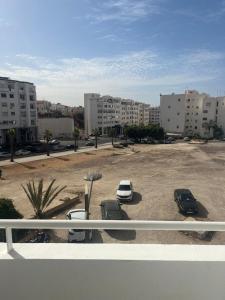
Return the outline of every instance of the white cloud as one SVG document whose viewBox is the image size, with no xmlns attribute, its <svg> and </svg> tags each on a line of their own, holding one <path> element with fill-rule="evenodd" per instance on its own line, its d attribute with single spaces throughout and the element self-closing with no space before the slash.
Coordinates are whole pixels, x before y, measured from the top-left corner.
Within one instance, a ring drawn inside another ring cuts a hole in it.
<svg viewBox="0 0 225 300">
<path fill-rule="evenodd" d="M 115 21 L 126 22 L 128 23 L 137 21 L 151 15 L 160 14 L 160 4 L 161 0 L 137 0 L 139 1 L 133 0 L 110 0 L 99 3 L 101 4 L 95 6 L 92 13 L 87 17 L 98 22 Z"/>
<path fill-rule="evenodd" d="M 89 59 L 79 58 L 64 58 L 52 61 L 51 59 L 36 57 L 31 55 L 19 54 L 14 58 L 9 58 L 1 65 L 0 70 L 1 76 L 8 76 L 14 79 L 23 80 L 34 82 L 37 87 L 37 94 L 39 99 L 44 98 L 53 101 L 61 101 L 68 104 L 74 105 L 83 103 L 83 92 L 99 92 L 103 94 L 111 94 L 119 96 L 138 98 L 141 100 L 150 100 L 152 95 L 157 95 L 167 87 L 168 90 L 175 87 L 183 89 L 189 84 L 195 86 L 199 84 L 205 83 L 207 88 L 207 83 L 223 76 L 224 64 L 224 55 L 218 52 L 214 52 L 207 50 L 198 50 L 179 55 L 175 58 L 167 57 L 163 57 L 151 51 L 144 51 L 136 52 L 110 57 L 98 57 Z"/>
</svg>

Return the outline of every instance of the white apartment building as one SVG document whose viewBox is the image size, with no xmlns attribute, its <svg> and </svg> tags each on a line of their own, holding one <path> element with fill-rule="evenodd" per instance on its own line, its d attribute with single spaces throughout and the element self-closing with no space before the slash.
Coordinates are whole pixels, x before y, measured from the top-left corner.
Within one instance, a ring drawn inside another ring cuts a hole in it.
<svg viewBox="0 0 225 300">
<path fill-rule="evenodd" d="M 16 130 L 16 141 L 20 143 L 24 143 L 37 140 L 37 116 L 36 95 L 36 91 L 35 87 L 33 83 L 19 81 L 15 80 L 5 77 L 0 77 L 0 144 L 4 144 L 8 142 L 8 137 L 7 133 L 8 129 L 15 128 Z"/>
<path fill-rule="evenodd" d="M 124 126 L 129 125 L 135 124 L 137 125 L 142 124 L 149 125 L 149 111 L 150 105 L 128 99 L 124 99 L 117 97 L 113 97 L 108 95 L 104 96 L 94 93 L 85 93 L 84 96 L 84 107 L 85 115 L 84 113 L 85 123 L 85 134 L 90 135 L 96 127 L 102 135 L 107 134 L 110 128 L 115 127 L 118 129 L 118 133 L 122 133 Z"/>
<path fill-rule="evenodd" d="M 160 106 L 156 106 L 158 107 L 150 107 L 149 112 L 149 122 L 150 124 L 154 124 L 156 125 L 160 124 Z"/>
<path fill-rule="evenodd" d="M 166 132 L 175 133 L 191 136 L 198 135 L 204 138 L 209 138 L 213 136 L 213 126 L 217 124 L 220 127 L 225 131 L 225 109 L 224 107 L 225 97 L 211 97 L 207 94 L 194 91 L 187 91 L 183 94 L 160 95 L 160 99 L 161 119 L 160 123 Z"/>
</svg>

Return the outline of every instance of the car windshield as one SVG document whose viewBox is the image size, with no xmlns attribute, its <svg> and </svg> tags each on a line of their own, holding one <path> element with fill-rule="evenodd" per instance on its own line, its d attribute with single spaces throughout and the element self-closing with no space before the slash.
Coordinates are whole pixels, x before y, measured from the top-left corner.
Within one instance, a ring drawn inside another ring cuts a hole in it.
<svg viewBox="0 0 225 300">
<path fill-rule="evenodd" d="M 130 191 L 131 189 L 130 185 L 119 185 L 119 188 L 118 189 L 122 191 Z"/>
<path fill-rule="evenodd" d="M 118 220 L 122 219 L 121 218 L 121 214 L 120 211 L 116 210 L 109 210 L 107 214 L 109 219 Z"/>
</svg>

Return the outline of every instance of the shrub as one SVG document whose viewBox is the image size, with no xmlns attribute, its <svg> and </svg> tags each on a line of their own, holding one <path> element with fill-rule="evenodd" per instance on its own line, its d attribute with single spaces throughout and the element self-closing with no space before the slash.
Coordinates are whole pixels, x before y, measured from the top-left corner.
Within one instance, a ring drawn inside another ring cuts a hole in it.
<svg viewBox="0 0 225 300">
<path fill-rule="evenodd" d="M 13 203 L 11 199 L 1 198 L 0 199 L 0 219 L 18 219 L 23 218 L 23 217 L 15 208 Z"/>
<path fill-rule="evenodd" d="M 0 219 L 20 219 L 24 217 L 15 209 L 15 208 L 12 200 L 10 199 L 4 198 L 0 198 Z M 21 235 L 21 234 L 25 234 L 20 230 L 18 230 L 14 229 L 12 232 L 14 242 L 18 240 Z M 5 242 L 5 231 L 4 229 L 0 229 L 0 242 Z"/>
</svg>

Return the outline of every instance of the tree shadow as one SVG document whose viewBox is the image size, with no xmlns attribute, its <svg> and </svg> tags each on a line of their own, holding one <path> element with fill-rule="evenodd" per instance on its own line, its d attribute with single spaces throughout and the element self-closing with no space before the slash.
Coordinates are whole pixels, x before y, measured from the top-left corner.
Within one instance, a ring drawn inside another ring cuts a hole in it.
<svg viewBox="0 0 225 300">
<path fill-rule="evenodd" d="M 52 156 L 56 159 L 58 159 L 64 161 L 70 161 L 70 159 L 68 158 L 60 157 L 56 157 Z"/>
<path fill-rule="evenodd" d="M 202 218 L 206 218 L 208 217 L 208 213 L 209 213 L 205 206 L 200 202 L 198 201 L 197 200 L 198 212 L 196 215 L 196 217 Z"/>
<path fill-rule="evenodd" d="M 15 163 L 24 167 L 28 169 L 36 169 L 36 167 L 24 164 L 25 163 L 20 163 L 16 161 L 15 162 Z"/>
<path fill-rule="evenodd" d="M 122 241 L 127 241 L 134 240 L 136 237 L 136 230 L 104 230 L 113 238 Z M 130 219 L 127 214 L 124 210 L 122 210 L 123 214 L 124 220 L 128 220 Z"/>
</svg>

